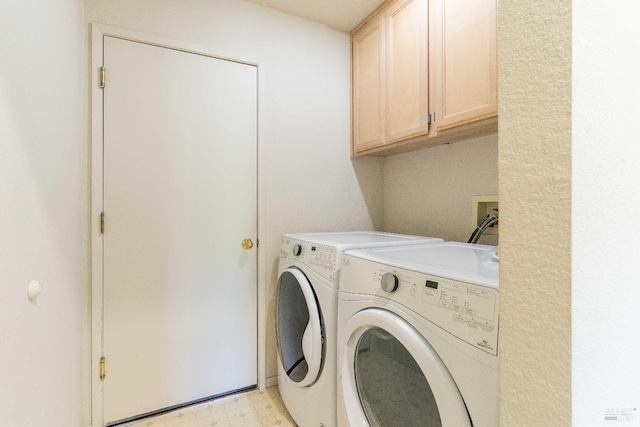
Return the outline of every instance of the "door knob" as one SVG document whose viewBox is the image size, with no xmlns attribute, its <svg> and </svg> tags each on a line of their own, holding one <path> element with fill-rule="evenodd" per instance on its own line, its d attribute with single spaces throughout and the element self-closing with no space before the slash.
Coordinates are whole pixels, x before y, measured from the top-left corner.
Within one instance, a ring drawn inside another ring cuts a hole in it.
<svg viewBox="0 0 640 427">
<path fill-rule="evenodd" d="M 252 248 L 253 246 L 253 242 L 251 239 L 247 238 L 242 241 L 242 245 L 243 249 L 247 250 Z"/>
</svg>

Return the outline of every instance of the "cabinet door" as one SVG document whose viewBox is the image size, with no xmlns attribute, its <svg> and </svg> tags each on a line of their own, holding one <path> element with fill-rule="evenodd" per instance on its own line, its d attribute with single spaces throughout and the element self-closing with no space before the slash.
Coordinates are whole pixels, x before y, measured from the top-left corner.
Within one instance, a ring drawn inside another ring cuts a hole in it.
<svg viewBox="0 0 640 427">
<path fill-rule="evenodd" d="M 381 17 L 376 17 L 352 36 L 352 86 L 353 90 L 352 107 L 353 152 L 356 153 L 363 150 L 374 147 L 383 143 L 384 125 L 382 114 L 384 70 L 383 64 L 384 58 L 383 44 L 384 34 L 383 21 Z"/>
<path fill-rule="evenodd" d="M 398 0 L 390 4 L 385 14 L 386 28 L 386 67 L 384 112 L 385 122 L 385 143 L 390 143 L 409 137 L 428 133 L 428 85 L 427 0 Z"/>
<path fill-rule="evenodd" d="M 430 67 L 430 92 L 432 107 L 436 114 L 435 121 L 436 130 L 441 130 L 487 118 L 497 116 L 497 77 L 496 0 L 431 0 L 429 25 L 431 62 Z"/>
</svg>

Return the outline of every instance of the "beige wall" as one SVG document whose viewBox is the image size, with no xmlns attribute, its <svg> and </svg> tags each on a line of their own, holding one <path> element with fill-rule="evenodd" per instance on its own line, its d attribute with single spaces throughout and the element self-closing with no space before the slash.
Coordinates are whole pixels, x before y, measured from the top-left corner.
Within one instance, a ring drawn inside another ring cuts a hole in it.
<svg viewBox="0 0 640 427">
<path fill-rule="evenodd" d="M 384 231 L 439 237 L 448 240 L 466 242 L 475 228 L 471 227 L 472 205 L 472 195 L 498 195 L 498 138 L 496 134 L 483 137 L 390 157 L 384 159 Z M 477 243 L 497 244 L 498 236 L 486 234 Z"/>
<path fill-rule="evenodd" d="M 501 427 L 549 426 L 571 426 L 571 106 L 571 1 L 537 2 L 520 1 L 499 1 L 499 136 L 500 250 L 501 254 L 500 289 Z"/>
</svg>

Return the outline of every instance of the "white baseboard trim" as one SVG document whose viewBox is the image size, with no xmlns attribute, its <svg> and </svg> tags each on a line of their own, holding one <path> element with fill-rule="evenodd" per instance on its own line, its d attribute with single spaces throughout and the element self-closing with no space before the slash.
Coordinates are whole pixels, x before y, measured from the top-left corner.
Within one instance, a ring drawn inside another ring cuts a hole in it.
<svg viewBox="0 0 640 427">
<path fill-rule="evenodd" d="M 270 387 L 275 386 L 278 384 L 278 380 L 277 375 L 275 376 L 267 377 L 266 382 L 266 384 L 265 384 L 267 388 Z"/>
</svg>

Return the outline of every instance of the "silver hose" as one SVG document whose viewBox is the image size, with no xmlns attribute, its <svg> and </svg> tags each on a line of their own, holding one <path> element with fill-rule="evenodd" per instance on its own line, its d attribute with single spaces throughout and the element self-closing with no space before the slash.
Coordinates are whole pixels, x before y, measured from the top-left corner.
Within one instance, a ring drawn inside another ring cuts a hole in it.
<svg viewBox="0 0 640 427">
<path fill-rule="evenodd" d="M 498 216 L 491 215 L 487 215 L 487 216 L 483 221 L 474 231 L 471 235 L 467 243 L 476 243 L 482 235 L 486 229 L 495 224 L 498 223 L 499 219 Z"/>
</svg>

